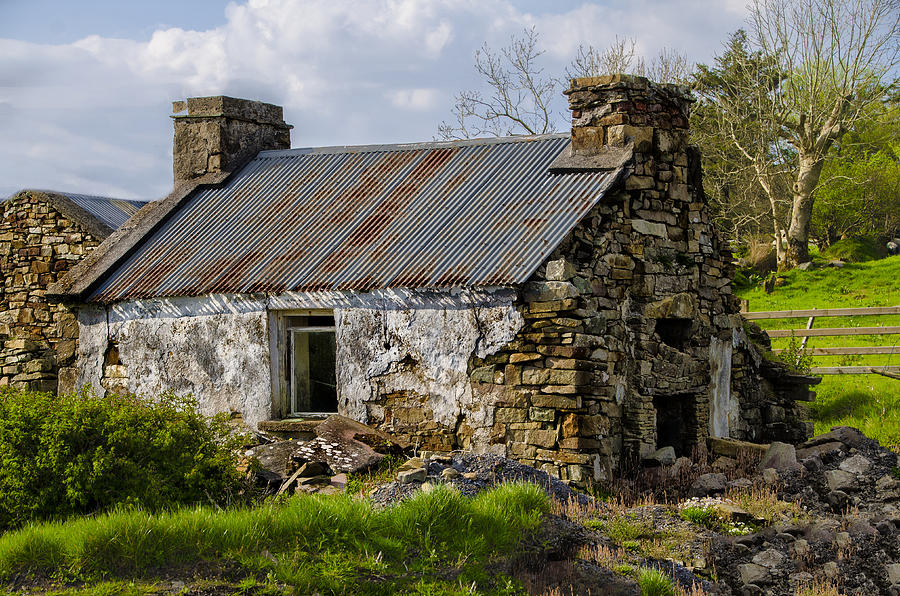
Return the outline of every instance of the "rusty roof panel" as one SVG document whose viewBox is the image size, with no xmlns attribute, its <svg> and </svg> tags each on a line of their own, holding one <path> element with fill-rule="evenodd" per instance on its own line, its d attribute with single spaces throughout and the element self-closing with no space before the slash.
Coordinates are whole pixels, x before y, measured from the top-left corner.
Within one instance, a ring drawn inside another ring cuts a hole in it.
<svg viewBox="0 0 900 596">
<path fill-rule="evenodd" d="M 524 282 L 618 178 L 619 171 L 550 174 L 547 168 L 569 143 L 567 134 L 448 143 L 304 149 L 262 152 L 223 187 L 198 191 L 109 274 L 89 300 L 103 302 L 140 298 L 232 293 L 337 290 L 365 291 L 380 288 L 430 288 L 460 286 L 510 285 Z"/>
</svg>

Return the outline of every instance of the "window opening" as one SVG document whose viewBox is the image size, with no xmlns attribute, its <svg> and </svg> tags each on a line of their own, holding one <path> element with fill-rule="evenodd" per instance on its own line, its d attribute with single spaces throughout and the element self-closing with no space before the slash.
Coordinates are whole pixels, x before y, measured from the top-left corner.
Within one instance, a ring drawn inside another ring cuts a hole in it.
<svg viewBox="0 0 900 596">
<path fill-rule="evenodd" d="M 290 413 L 295 416 L 314 413 L 330 413 L 337 412 L 335 323 L 333 316 L 289 316 L 287 320 L 287 335 L 289 359 L 289 387 Z"/>
</svg>

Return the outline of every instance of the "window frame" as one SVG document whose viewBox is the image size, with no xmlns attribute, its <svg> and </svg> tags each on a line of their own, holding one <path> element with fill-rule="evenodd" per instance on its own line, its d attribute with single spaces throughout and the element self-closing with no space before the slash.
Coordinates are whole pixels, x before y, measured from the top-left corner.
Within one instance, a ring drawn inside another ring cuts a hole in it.
<svg viewBox="0 0 900 596">
<path fill-rule="evenodd" d="M 269 315 L 270 331 L 270 359 L 272 394 L 272 416 L 280 419 L 297 418 L 323 418 L 336 413 L 340 408 L 336 405 L 335 411 L 294 411 L 294 400 L 293 373 L 295 365 L 294 360 L 293 337 L 294 333 L 334 333 L 336 343 L 336 326 L 292 325 L 290 320 L 297 317 L 328 317 L 335 318 L 335 311 L 331 309 L 291 309 L 287 310 L 270 311 Z M 334 365 L 337 369 L 337 360 Z"/>
</svg>

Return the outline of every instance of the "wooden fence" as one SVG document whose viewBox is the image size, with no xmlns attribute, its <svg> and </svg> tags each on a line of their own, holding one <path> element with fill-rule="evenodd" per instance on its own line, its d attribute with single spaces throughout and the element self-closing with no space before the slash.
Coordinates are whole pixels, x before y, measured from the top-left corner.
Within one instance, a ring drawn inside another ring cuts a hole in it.
<svg viewBox="0 0 900 596">
<path fill-rule="evenodd" d="M 816 318 L 825 317 L 900 315 L 900 305 L 890 307 L 848 308 L 775 311 L 741 312 L 742 316 L 748 320 L 765 320 L 795 318 L 808 318 L 806 328 L 765 330 L 771 338 L 798 337 L 803 338 L 800 349 L 805 349 L 809 337 L 867 335 L 885 335 L 900 334 L 900 326 L 813 328 Z M 828 347 L 811 348 L 806 351 L 813 356 L 897 354 L 900 362 L 900 345 L 886 346 L 842 347 Z M 894 366 L 824 366 L 812 367 L 811 372 L 815 374 L 879 374 L 900 380 L 900 365 Z M 784 349 L 773 349 L 773 353 L 782 353 Z"/>
</svg>

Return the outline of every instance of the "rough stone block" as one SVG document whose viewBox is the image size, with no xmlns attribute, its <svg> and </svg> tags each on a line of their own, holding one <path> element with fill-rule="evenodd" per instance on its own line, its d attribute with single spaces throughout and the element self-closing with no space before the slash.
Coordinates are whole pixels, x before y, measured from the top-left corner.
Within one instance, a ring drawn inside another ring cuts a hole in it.
<svg viewBox="0 0 900 596">
<path fill-rule="evenodd" d="M 565 259 L 557 259 L 559 260 L 549 261 L 546 266 L 546 276 L 547 280 L 556 281 L 567 281 L 573 278 L 577 273 L 575 266 Z"/>
<path fill-rule="evenodd" d="M 564 300 L 564 299 L 577 297 L 579 293 L 576 287 L 571 283 L 567 281 L 546 281 L 544 282 L 531 282 L 525 285 L 524 299 L 528 302 L 548 302 Z"/>
<path fill-rule="evenodd" d="M 502 423 L 526 422 L 527 412 L 524 408 L 497 408 L 494 413 L 495 422 Z"/>
<path fill-rule="evenodd" d="M 581 406 L 581 397 L 567 397 L 563 395 L 550 395 L 538 394 L 531 397 L 533 406 L 540 407 L 563 409 L 579 409 Z"/>
<path fill-rule="evenodd" d="M 551 371 L 549 369 L 528 367 L 523 369 L 521 379 L 522 384 L 541 385 L 548 383 L 549 377 Z"/>
<path fill-rule="evenodd" d="M 648 235 L 664 238 L 668 238 L 668 231 L 666 225 L 662 223 L 648 221 L 640 219 L 632 219 L 631 222 L 632 229 L 639 234 Z"/>
<path fill-rule="evenodd" d="M 540 447 L 550 448 L 556 445 L 557 435 L 556 430 L 551 429 L 549 430 L 531 430 L 525 431 L 525 442 L 530 445 L 534 445 Z"/>
<path fill-rule="evenodd" d="M 652 151 L 653 145 L 653 133 L 654 129 L 651 127 L 639 127 L 626 124 L 611 126 L 607 128 L 607 144 L 616 147 L 625 147 L 629 141 L 633 141 L 634 145 L 634 150 L 638 152 L 647 152 Z"/>
<path fill-rule="evenodd" d="M 628 190 L 646 190 L 655 188 L 656 182 L 652 176 L 642 176 L 632 175 L 625 179 L 625 188 Z"/>
<path fill-rule="evenodd" d="M 591 376 L 589 372 L 582 371 L 559 369 L 542 369 L 547 373 L 546 382 L 553 385 L 583 385 L 591 382 Z"/>
<path fill-rule="evenodd" d="M 551 408 L 543 408 L 533 407 L 529 409 L 529 419 L 538 422 L 555 422 L 555 410 Z"/>
<path fill-rule="evenodd" d="M 539 354 L 535 353 L 515 353 L 510 355 L 509 359 L 510 363 L 519 363 L 536 361 L 541 359 L 543 357 Z"/>
<path fill-rule="evenodd" d="M 559 443 L 560 448 L 569 449 L 595 449 L 599 448 L 601 444 L 599 440 L 583 437 L 570 437 L 561 440 Z"/>
</svg>

